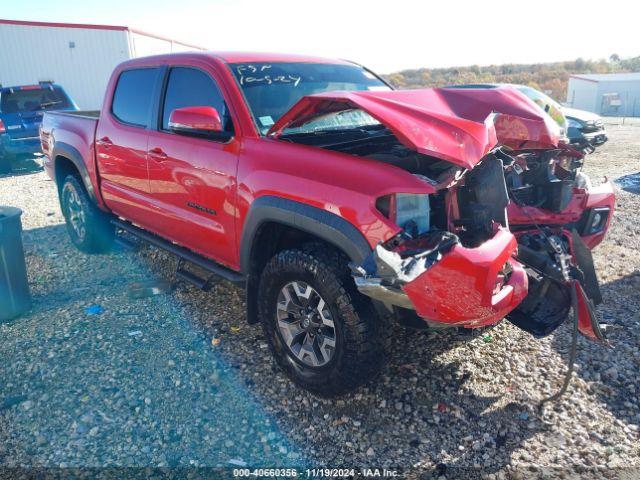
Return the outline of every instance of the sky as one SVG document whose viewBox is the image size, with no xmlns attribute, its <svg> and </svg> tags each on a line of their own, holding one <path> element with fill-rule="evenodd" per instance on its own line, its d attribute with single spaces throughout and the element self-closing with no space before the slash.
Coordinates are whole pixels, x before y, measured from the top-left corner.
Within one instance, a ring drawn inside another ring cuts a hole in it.
<svg viewBox="0 0 640 480">
<path fill-rule="evenodd" d="M 0 0 L 0 18 L 39 21 L 123 25 L 198 45 L 212 50 L 261 51 L 307 54 L 356 61 L 382 74 L 410 68 L 545 62 L 566 60 L 607 58 L 615 52 L 622 57 L 640 56 L 640 38 L 637 31 L 640 6 L 635 0 L 579 1 L 555 0 L 518 1 L 486 0 L 465 1 L 341 0 L 100 0 Z"/>
</svg>

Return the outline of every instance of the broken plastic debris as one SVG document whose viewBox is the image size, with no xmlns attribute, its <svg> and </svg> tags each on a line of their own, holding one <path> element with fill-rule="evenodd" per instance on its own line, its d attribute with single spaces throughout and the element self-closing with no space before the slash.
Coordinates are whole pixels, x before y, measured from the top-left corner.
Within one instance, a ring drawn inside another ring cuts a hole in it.
<svg viewBox="0 0 640 480">
<path fill-rule="evenodd" d="M 440 402 L 439 404 L 438 402 L 437 408 L 440 413 L 442 413 L 446 412 L 446 405 L 444 403 Z"/>
<path fill-rule="evenodd" d="M 138 330 L 134 330 L 136 331 L 130 331 L 128 334 L 128 335 L 133 337 L 142 335 L 142 331 Z"/>
<path fill-rule="evenodd" d="M 493 339 L 492 335 L 490 334 L 484 334 L 482 338 L 485 343 L 491 343 Z"/>
<path fill-rule="evenodd" d="M 241 328 L 236 326 L 231 326 L 230 329 L 231 333 L 237 334 L 238 333 L 241 331 Z"/>
<path fill-rule="evenodd" d="M 382 244 L 378 244 L 372 253 L 359 268 L 352 268 L 352 274 L 361 275 L 361 270 L 365 271 L 367 276 L 375 276 L 392 283 L 406 284 L 414 280 L 441 258 L 442 254 L 450 250 L 458 241 L 458 236 L 449 232 L 430 232 L 422 236 L 414 239 L 402 237 L 401 250 L 388 250 Z"/>
<path fill-rule="evenodd" d="M 218 346 L 220 344 L 221 340 L 218 338 L 214 338 L 216 337 L 212 338 L 211 343 L 214 346 Z"/>
<path fill-rule="evenodd" d="M 136 282 L 129 284 L 127 288 L 129 298 L 133 299 L 137 299 L 149 297 L 166 293 L 171 291 L 172 287 L 171 283 L 165 280 L 149 280 L 151 281 Z"/>
<path fill-rule="evenodd" d="M 241 459 L 230 459 L 228 462 L 228 464 L 237 466 L 242 467 L 246 467 L 247 465 L 248 464 Z"/>
<path fill-rule="evenodd" d="M 95 304 L 85 308 L 85 313 L 89 315 L 95 315 L 100 314 L 104 312 L 103 306 Z"/>
</svg>

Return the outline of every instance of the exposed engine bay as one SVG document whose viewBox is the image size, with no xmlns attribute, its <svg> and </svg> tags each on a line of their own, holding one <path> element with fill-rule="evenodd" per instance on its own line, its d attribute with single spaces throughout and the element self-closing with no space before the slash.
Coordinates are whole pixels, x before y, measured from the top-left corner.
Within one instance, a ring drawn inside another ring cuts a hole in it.
<svg viewBox="0 0 640 480">
<path fill-rule="evenodd" d="M 545 209 L 555 213 L 563 211 L 568 205 L 571 200 L 577 175 L 583 163 L 583 159 L 579 153 L 562 149 L 519 152 L 513 156 L 512 163 L 505 169 L 505 177 L 512 200 L 519 205 L 536 207 Z"/>
<path fill-rule="evenodd" d="M 567 319 L 573 305 L 581 304 L 581 331 L 592 338 L 603 339 L 593 308 L 601 299 L 589 250 L 576 232 L 558 225 L 538 225 L 534 218 L 527 222 L 530 206 L 547 220 L 568 208 L 576 189 L 588 187 L 589 179 L 580 172 L 584 154 L 565 145 L 550 148 L 554 143 L 553 136 L 537 115 L 520 103 L 521 115 L 488 116 L 480 102 L 477 111 L 469 110 L 470 98 L 458 99 L 459 92 L 398 92 L 397 96 L 419 102 L 442 102 L 443 109 L 451 108 L 445 122 L 451 122 L 452 128 L 440 131 L 437 142 L 426 133 L 442 126 L 442 119 L 430 111 L 414 110 L 413 103 L 399 106 L 393 92 L 382 94 L 339 93 L 303 99 L 271 132 L 281 140 L 307 145 L 382 162 L 404 170 L 425 182 L 425 194 L 397 192 L 376 198 L 375 208 L 401 231 L 377 247 L 361 265 L 351 265 L 354 281 L 361 292 L 381 302 L 398 317 L 417 316 L 419 324 L 437 328 L 455 326 L 474 328 L 492 324 L 504 317 L 536 337 L 548 335 Z M 304 128 L 305 124 L 333 126 L 340 124 L 340 116 L 350 117 L 354 111 L 367 118 L 366 124 L 341 128 Z M 521 207 L 514 237 L 509 235 L 508 207 L 511 203 Z M 517 307 L 501 311 L 502 301 L 521 295 L 522 300 Z M 458 297 L 432 286 L 438 283 L 455 285 Z M 500 101 L 519 103 L 509 91 L 499 92 Z M 415 119 L 425 120 L 424 129 L 417 129 Z M 407 113 L 407 118 L 396 124 L 396 115 Z M 377 121 L 366 112 L 375 112 L 380 115 Z M 524 293 L 515 287 L 524 283 Z M 504 141 L 491 140 L 493 134 Z M 576 249 L 588 254 L 577 256 Z"/>
<path fill-rule="evenodd" d="M 355 279 L 360 291 L 387 304 L 405 323 L 412 305 L 402 288 L 428 270 L 456 245 L 472 248 L 480 246 L 494 235 L 498 227 L 508 227 L 507 206 L 510 202 L 560 213 L 570 202 L 582 162 L 581 156 L 562 149 L 539 151 L 508 152 L 497 147 L 471 170 L 466 170 L 439 159 L 413 151 L 405 146 L 389 131 L 381 125 L 352 132 L 297 135 L 285 138 L 390 164 L 412 173 L 435 189 L 435 193 L 427 195 L 405 194 L 388 195 L 377 199 L 376 208 L 402 228 L 402 232 L 384 244 L 378 245 L 362 265 L 352 266 Z M 583 246 L 588 255 L 581 257 L 581 264 L 571 256 L 572 243 L 583 243 L 579 236 L 563 230 L 544 227 L 519 234 L 517 259 L 525 266 L 529 285 L 529 293 L 522 303 L 506 317 L 513 323 L 538 338 L 550 334 L 568 318 L 571 309 L 573 281 L 584 287 L 587 300 L 594 305 L 602 301 L 589 250 Z M 509 278 L 512 268 L 507 261 L 499 273 L 495 289 L 499 290 Z M 428 318 L 421 322 L 409 321 L 413 325 L 441 326 Z M 601 333 L 596 321 L 590 321 L 599 337 Z"/>
<path fill-rule="evenodd" d="M 285 135 L 283 139 L 368 158 L 393 165 L 413 174 L 435 189 L 435 193 L 430 195 L 398 194 L 379 198 L 376 203 L 377 209 L 388 218 L 392 217 L 398 226 L 402 227 L 408 238 L 414 238 L 432 231 L 452 231 L 458 235 L 462 244 L 468 246 L 477 245 L 494 233 L 494 223 L 507 227 L 506 208 L 509 201 L 504 172 L 503 155 L 499 149 L 489 155 L 472 170 L 467 170 L 431 156 L 418 153 L 406 147 L 387 129 L 381 126 L 361 128 L 356 131 Z M 455 210 L 452 214 L 447 212 L 448 208 Z M 453 191 L 448 189 L 457 186 Z"/>
</svg>

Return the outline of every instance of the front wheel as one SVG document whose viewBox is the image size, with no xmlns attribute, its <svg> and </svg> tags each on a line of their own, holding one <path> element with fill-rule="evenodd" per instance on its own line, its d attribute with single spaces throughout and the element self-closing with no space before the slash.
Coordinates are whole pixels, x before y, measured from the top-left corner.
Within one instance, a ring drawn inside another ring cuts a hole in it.
<svg viewBox="0 0 640 480">
<path fill-rule="evenodd" d="M 337 252 L 314 246 L 303 250 L 287 250 L 279 253 L 270 260 L 261 274 L 258 297 L 261 321 L 276 360 L 291 379 L 304 388 L 323 396 L 335 396 L 353 389 L 377 374 L 385 358 L 383 339 L 388 332 L 370 302 L 356 290 L 347 267 L 348 260 Z"/>
<path fill-rule="evenodd" d="M 101 211 L 90 199 L 83 185 L 75 175 L 70 175 L 65 178 L 60 195 L 61 207 L 66 223 L 67 230 L 73 244 L 80 250 L 86 253 L 102 253 L 108 251 L 113 243 L 115 231 L 114 227 L 110 222 L 108 215 Z"/>
</svg>

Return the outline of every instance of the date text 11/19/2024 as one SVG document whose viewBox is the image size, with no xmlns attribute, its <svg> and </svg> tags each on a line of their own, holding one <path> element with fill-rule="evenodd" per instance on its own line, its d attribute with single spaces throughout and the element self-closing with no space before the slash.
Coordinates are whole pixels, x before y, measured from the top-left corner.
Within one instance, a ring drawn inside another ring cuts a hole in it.
<svg viewBox="0 0 640 480">
<path fill-rule="evenodd" d="M 233 469 L 233 477 L 246 477 L 263 478 L 267 477 L 282 478 L 353 478 L 357 477 L 368 478 L 391 478 L 400 476 L 399 471 L 382 468 L 362 468 L 358 469 L 348 468 L 313 468 L 307 469 L 285 468 L 260 468 L 256 469 L 243 468 Z"/>
</svg>

